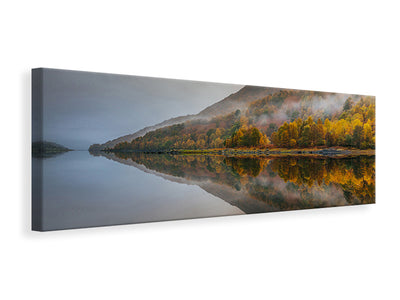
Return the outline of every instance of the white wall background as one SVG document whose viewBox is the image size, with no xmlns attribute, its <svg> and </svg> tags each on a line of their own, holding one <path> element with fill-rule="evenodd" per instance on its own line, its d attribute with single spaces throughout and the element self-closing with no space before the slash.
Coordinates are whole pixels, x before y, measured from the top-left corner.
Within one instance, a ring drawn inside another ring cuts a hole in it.
<svg viewBox="0 0 400 300">
<path fill-rule="evenodd" d="M 250 1 L 42 1 L 15 1 L 1 1 L 0 7 L 1 175 L 1 194 L 0 299 L 266 299 L 399 299 L 399 227 L 400 197 L 398 193 L 399 108 L 400 56 L 399 33 L 400 23 L 398 1 Z M 42 233 L 30 232 L 30 70 L 34 67 L 46 67 L 281 87 L 376 95 L 378 108 L 377 167 L 377 205 L 326 209 L 245 216 Z"/>
</svg>

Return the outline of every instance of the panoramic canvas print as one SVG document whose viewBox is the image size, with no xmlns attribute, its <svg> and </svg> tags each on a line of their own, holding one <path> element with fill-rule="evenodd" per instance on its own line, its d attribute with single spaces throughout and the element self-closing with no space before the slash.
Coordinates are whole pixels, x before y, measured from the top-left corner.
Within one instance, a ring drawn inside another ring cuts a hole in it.
<svg viewBox="0 0 400 300">
<path fill-rule="evenodd" d="M 375 96 L 361 95 L 180 80 L 40 68 L 32 70 L 32 230 L 42 231 L 208 217 L 259 213 L 375 203 Z"/>
</svg>

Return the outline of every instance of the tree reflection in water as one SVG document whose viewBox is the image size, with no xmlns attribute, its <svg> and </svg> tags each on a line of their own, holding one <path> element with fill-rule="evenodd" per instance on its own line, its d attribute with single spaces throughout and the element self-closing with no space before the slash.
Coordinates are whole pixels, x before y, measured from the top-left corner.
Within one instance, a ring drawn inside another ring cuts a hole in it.
<svg viewBox="0 0 400 300">
<path fill-rule="evenodd" d="M 103 156 L 128 164 L 130 161 L 143 166 L 149 170 L 179 178 L 183 178 L 192 184 L 196 184 L 226 201 L 232 203 L 248 213 L 336 206 L 358 204 L 367 204 L 375 202 L 375 156 L 361 156 L 333 158 L 317 156 L 313 157 L 287 156 L 260 156 L 235 157 L 203 155 L 181 155 L 130 153 L 110 153 Z"/>
</svg>

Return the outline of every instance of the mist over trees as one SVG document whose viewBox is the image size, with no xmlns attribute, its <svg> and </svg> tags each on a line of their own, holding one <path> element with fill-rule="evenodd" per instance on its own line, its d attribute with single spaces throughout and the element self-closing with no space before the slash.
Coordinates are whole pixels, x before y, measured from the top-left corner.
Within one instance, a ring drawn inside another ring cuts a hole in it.
<svg viewBox="0 0 400 300">
<path fill-rule="evenodd" d="M 325 146 L 330 147 L 334 146 L 351 147 L 362 149 L 374 149 L 375 145 L 375 105 L 371 99 L 366 99 L 362 98 L 354 107 L 350 98 L 345 101 L 342 113 L 338 116 L 331 119 L 327 118 L 323 121 L 319 117 L 316 123 L 310 115 L 305 121 L 299 118 L 294 121 L 289 123 L 285 122 L 277 131 L 272 134 L 272 141 L 274 145 L 286 148 Z"/>
<path fill-rule="evenodd" d="M 367 96 L 348 95 L 296 90 L 281 90 L 263 98 L 250 102 L 247 108 L 213 118 L 190 121 L 154 130 L 141 137 L 135 139 L 131 142 L 123 142 L 116 145 L 112 150 L 123 151 L 136 151 L 186 149 L 243 148 L 266 148 L 270 147 L 289 148 L 332 147 L 336 146 L 360 149 L 375 149 L 375 98 Z"/>
</svg>

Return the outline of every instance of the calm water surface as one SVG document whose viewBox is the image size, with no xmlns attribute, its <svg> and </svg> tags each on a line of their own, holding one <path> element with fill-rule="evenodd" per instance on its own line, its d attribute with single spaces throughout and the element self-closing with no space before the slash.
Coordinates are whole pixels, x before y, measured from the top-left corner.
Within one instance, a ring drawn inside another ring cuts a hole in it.
<svg viewBox="0 0 400 300">
<path fill-rule="evenodd" d="M 286 210 L 359 204 L 375 203 L 375 157 L 363 156 L 344 158 L 288 157 L 236 157 L 189 155 L 133 154 L 128 155 L 105 153 L 92 155 L 86 151 L 72 151 L 54 157 L 43 159 L 33 158 L 34 164 L 41 163 L 43 170 L 42 199 L 43 230 L 49 230 L 168 220 L 215 216 L 244 214 Z"/>
</svg>

